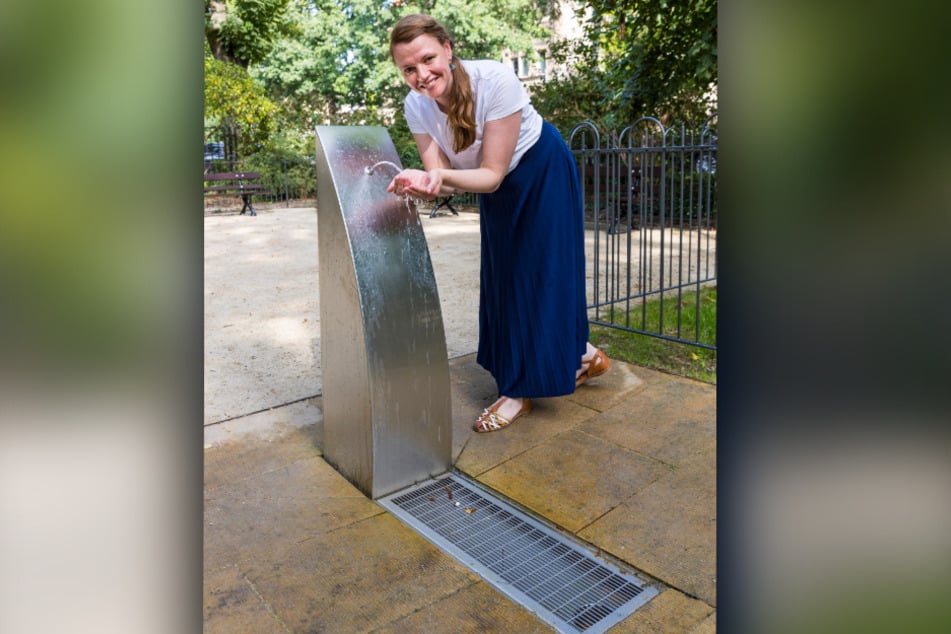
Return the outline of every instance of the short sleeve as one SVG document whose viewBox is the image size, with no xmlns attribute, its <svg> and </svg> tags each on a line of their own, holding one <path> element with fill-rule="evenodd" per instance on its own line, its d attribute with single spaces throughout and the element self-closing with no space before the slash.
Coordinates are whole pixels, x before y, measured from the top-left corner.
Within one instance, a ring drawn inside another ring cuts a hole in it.
<svg viewBox="0 0 951 634">
<path fill-rule="evenodd" d="M 413 134 L 428 132 L 424 127 L 418 100 L 414 99 L 414 93 L 409 93 L 404 101 L 404 112 L 408 127 Z"/>
<path fill-rule="evenodd" d="M 530 103 L 530 98 L 519 79 L 512 70 L 500 63 L 497 68 L 497 72 L 493 73 L 491 81 L 484 86 L 486 103 L 485 121 L 489 121 L 501 119 L 519 111 Z"/>
</svg>

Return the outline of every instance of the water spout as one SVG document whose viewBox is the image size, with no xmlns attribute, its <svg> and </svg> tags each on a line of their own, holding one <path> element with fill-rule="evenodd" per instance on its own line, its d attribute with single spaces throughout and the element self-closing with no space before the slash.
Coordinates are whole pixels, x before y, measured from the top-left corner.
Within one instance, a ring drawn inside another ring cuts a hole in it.
<svg viewBox="0 0 951 634">
<path fill-rule="evenodd" d="M 403 169 L 391 161 L 383 160 L 378 162 L 372 166 L 368 166 L 364 168 L 364 172 L 368 175 L 372 175 L 376 169 L 382 165 L 387 165 L 392 167 L 399 172 Z"/>
</svg>

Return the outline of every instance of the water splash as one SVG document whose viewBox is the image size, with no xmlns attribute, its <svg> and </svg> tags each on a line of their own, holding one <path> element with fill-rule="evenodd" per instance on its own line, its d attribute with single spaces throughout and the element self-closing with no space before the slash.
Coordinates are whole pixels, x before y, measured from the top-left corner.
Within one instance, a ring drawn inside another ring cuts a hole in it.
<svg viewBox="0 0 951 634">
<path fill-rule="evenodd" d="M 412 197 L 406 194 L 403 195 L 404 200 L 407 210 L 411 215 L 415 212 L 417 217 L 417 224 L 419 221 L 419 213 L 418 208 L 424 201 L 420 199 Z"/>
<path fill-rule="evenodd" d="M 381 166 L 385 165 L 394 168 L 397 172 L 401 172 L 402 168 L 393 162 L 386 160 L 382 160 L 370 166 L 366 166 L 363 172 L 367 175 L 372 175 Z M 407 210 L 411 214 L 416 213 L 418 219 L 418 207 L 426 201 L 404 194 L 403 197 Z"/>
</svg>

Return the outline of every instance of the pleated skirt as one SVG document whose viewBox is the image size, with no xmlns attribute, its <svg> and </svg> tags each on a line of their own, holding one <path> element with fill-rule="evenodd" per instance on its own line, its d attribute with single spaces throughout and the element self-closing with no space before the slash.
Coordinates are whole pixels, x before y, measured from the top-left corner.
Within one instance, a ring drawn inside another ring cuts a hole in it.
<svg viewBox="0 0 951 634">
<path fill-rule="evenodd" d="M 494 376 L 500 394 L 512 397 L 554 397 L 574 392 L 576 375 L 589 333 L 586 306 L 583 207 L 576 162 L 556 128 L 545 121 L 541 136 L 494 193 L 480 195 L 481 256 L 478 363 Z"/>
</svg>

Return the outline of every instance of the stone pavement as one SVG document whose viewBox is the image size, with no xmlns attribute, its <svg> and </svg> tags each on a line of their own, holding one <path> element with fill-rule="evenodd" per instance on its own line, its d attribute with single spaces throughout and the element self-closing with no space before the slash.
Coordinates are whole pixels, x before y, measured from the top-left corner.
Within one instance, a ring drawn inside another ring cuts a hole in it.
<svg viewBox="0 0 951 634">
<path fill-rule="evenodd" d="M 204 620 L 206 633 L 359 632 L 550 632 L 552 628 L 500 593 L 359 492 L 322 459 L 321 397 L 297 399 L 259 412 L 205 424 Z M 504 431 L 478 435 L 469 428 L 477 413 L 496 398 L 494 382 L 470 354 L 449 355 L 453 418 L 453 460 L 455 468 L 593 547 L 611 561 L 657 586 L 662 592 L 610 632 L 714 632 L 716 616 L 716 387 L 619 362 L 605 375 L 589 381 L 571 396 L 535 400 L 533 412 Z"/>
</svg>

